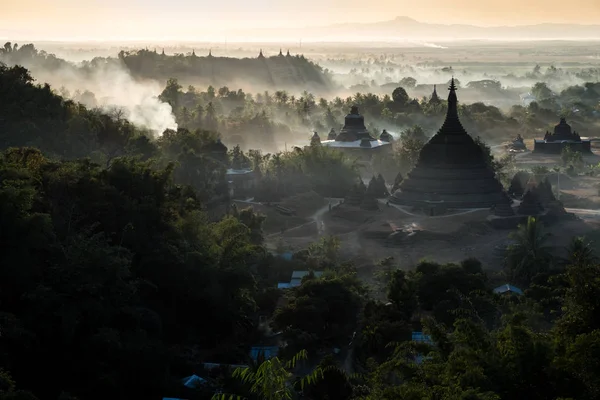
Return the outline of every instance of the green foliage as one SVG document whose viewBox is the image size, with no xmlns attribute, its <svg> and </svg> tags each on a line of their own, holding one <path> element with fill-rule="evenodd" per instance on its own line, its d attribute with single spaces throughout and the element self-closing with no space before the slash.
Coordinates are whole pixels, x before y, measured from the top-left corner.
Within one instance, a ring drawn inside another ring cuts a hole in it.
<svg viewBox="0 0 600 400">
<path fill-rule="evenodd" d="M 347 99 L 317 100 L 307 91 L 297 98 L 282 91 L 252 96 L 226 87 L 184 91 L 176 79 L 169 79 L 160 98 L 172 105 L 182 129 L 165 131 L 159 139 L 127 122 L 118 112 L 110 115 L 58 97 L 49 87 L 36 85 L 26 68 L 0 66 L 0 130 L 4 149 L 0 154 L 0 364 L 0 400 L 140 398 L 163 396 L 173 382 L 204 358 L 239 364 L 258 335 L 253 315 L 274 311 L 273 328 L 280 329 L 287 344 L 281 355 L 303 349 L 287 363 L 276 357 L 233 373 L 251 398 L 292 399 L 301 388 L 312 398 L 411 399 L 596 399 L 600 397 L 600 270 L 589 242 L 575 237 L 564 260 L 553 259 L 542 224 L 531 218 L 513 234 L 505 268 L 510 281 L 526 289 L 524 296 L 496 296 L 480 262 L 472 258 L 455 265 L 422 261 L 413 273 L 396 270 L 391 259 L 382 262 L 381 282 L 388 299 L 384 302 L 373 300 L 350 266 L 339 263 L 339 239 L 327 236 L 304 252 L 308 256 L 285 268 L 329 269 L 320 279 L 311 274 L 277 306 L 280 292 L 271 285 L 279 272 L 263 248 L 262 215 L 233 207 L 225 217 L 205 213 L 210 204 L 227 202 L 226 168 L 253 166 L 263 195 L 273 200 L 312 189 L 326 196 L 344 196 L 356 180 L 355 162 L 321 145 L 270 155 L 233 148 L 229 155 L 218 142 L 217 128 L 226 137 L 245 132 L 268 142 L 291 127 L 335 126 L 350 104 L 358 104 L 367 116 L 385 116 L 385 122 L 407 127 L 425 115 L 437 118 L 443 105 L 419 104 L 399 88 L 390 97 L 359 93 Z M 555 118 L 556 102 L 546 86 L 533 87 L 540 102 L 512 110 L 510 116 L 480 102 L 460 108 L 466 126 L 538 129 Z M 421 127 L 405 130 L 394 154 L 403 171 L 412 168 L 427 137 Z M 343 369 L 328 356 L 311 373 L 296 381 L 297 363 L 311 355 L 327 354 L 334 346 L 347 356 Z M 38 53 L 33 46 L 6 45 L 0 53 L 14 61 L 33 56 L 62 68 L 59 58 Z M 589 83 L 583 88 L 569 88 L 559 95 L 563 99 L 578 97 L 597 108 L 599 88 Z M 140 61 L 161 59 L 160 54 L 145 52 L 120 55 L 129 67 L 140 72 Z M 494 161 L 488 147 L 479 142 L 497 174 L 512 170 L 512 159 Z M 366 370 L 366 386 L 345 373 L 349 364 Z M 412 330 L 423 330 L 434 343 L 409 342 Z M 167 71 L 193 61 L 195 56 L 169 58 Z M 477 90 L 503 90 L 494 82 L 469 82 Z M 369 192 L 380 192 L 383 177 L 376 177 Z M 569 164 L 579 164 L 579 156 L 564 152 Z M 273 122 L 286 112 L 290 127 Z M 224 377 L 224 389 L 239 388 L 229 377 Z M 96 97 L 90 92 L 77 95 L 89 103 Z M 561 71 L 551 66 L 545 75 L 557 76 Z M 185 398 L 202 397 L 200 392 L 189 392 Z M 544 176 L 550 171 L 538 169 L 533 172 Z"/>
<path fill-rule="evenodd" d="M 251 228 L 234 218 L 227 218 L 215 223 L 206 223 L 195 191 L 172 184 L 172 167 L 154 169 L 151 164 L 126 158 L 115 159 L 108 170 L 88 161 L 52 162 L 33 149 L 12 149 L 0 154 L 0 213 L 3 223 L 0 239 L 8 247 L 0 254 L 0 310 L 2 329 L 1 352 L 18 382 L 44 399 L 61 389 L 87 399 L 137 395 L 150 396 L 164 388 L 170 360 L 168 347 L 194 345 L 234 359 L 253 328 L 248 317 L 256 308 L 252 297 L 256 285 L 248 267 L 264 255 L 251 233 L 260 223 L 256 216 L 240 216 Z M 210 303 L 215 313 L 196 318 L 196 311 Z M 55 364 L 57 359 L 64 360 L 61 368 L 31 368 L 32 364 L 43 366 Z M 142 388 L 132 376 L 147 381 Z M 205 329 L 206 324 L 215 325 L 211 330 Z"/>
<path fill-rule="evenodd" d="M 361 283 L 354 274 L 342 274 L 338 275 L 326 275 L 321 278 L 304 279 L 301 286 L 293 289 L 287 295 L 287 304 L 276 311 L 274 318 L 275 327 L 284 331 L 284 335 L 288 341 L 288 345 L 291 349 L 304 348 L 312 353 L 322 347 L 330 348 L 335 347 L 341 347 L 348 343 L 357 321 L 357 313 L 365 291 Z"/>
<path fill-rule="evenodd" d="M 289 371 L 296 368 L 299 362 L 308 360 L 308 354 L 306 350 L 301 350 L 288 361 L 285 362 L 276 357 L 264 361 L 256 368 L 238 368 L 233 372 L 233 377 L 238 379 L 245 384 L 249 384 L 251 393 L 256 395 L 260 400 L 293 400 L 295 392 L 294 387 L 302 390 L 308 385 L 313 385 L 324 378 L 324 370 L 319 367 L 315 368 L 312 372 L 305 376 L 295 380 L 291 385 L 292 373 Z M 242 399 L 241 396 L 222 394 L 215 394 L 212 399 L 215 400 L 225 400 Z"/>
<path fill-rule="evenodd" d="M 394 164 L 400 166 L 400 171 L 405 173 L 411 170 L 413 166 L 417 163 L 419 156 L 421 150 L 427 141 L 427 137 L 421 126 L 414 126 L 402 132 L 399 142 L 394 144 Z"/>
<path fill-rule="evenodd" d="M 410 320 L 414 312 L 416 311 L 418 303 L 416 293 L 417 295 L 416 285 L 414 281 L 407 278 L 405 272 L 401 270 L 397 270 L 392 273 L 388 288 L 387 296 L 390 301 L 402 314 L 405 320 Z"/>
<path fill-rule="evenodd" d="M 293 152 L 285 152 L 263 156 L 260 152 L 254 151 L 250 153 L 255 161 L 255 165 L 260 165 L 260 177 L 257 187 L 255 199 L 259 201 L 276 201 L 282 198 L 312 190 L 326 197 L 343 197 L 349 191 L 357 176 L 357 165 L 355 161 L 349 159 L 342 153 L 323 146 L 310 146 L 303 149 L 296 148 Z"/>
<path fill-rule="evenodd" d="M 572 150 L 571 146 L 566 146 L 562 148 L 561 157 L 561 161 L 563 162 L 563 166 L 571 167 L 579 171 L 583 168 L 584 164 L 582 152 Z"/>
<path fill-rule="evenodd" d="M 508 247 L 506 263 L 507 273 L 512 282 L 518 283 L 529 284 L 537 274 L 548 271 L 551 267 L 551 263 L 552 259 L 550 249 L 546 244 L 549 234 L 545 232 L 543 224 L 537 219 L 533 217 L 529 217 L 526 224 L 519 225 L 518 230 L 511 234 L 511 238 L 516 242 Z"/>
</svg>

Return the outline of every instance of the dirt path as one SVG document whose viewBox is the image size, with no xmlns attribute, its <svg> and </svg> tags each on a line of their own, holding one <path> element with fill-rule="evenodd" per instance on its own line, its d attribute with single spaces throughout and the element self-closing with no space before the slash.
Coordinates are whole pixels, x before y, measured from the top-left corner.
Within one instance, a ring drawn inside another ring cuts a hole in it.
<svg viewBox="0 0 600 400">
<path fill-rule="evenodd" d="M 429 216 L 413 214 L 408 211 L 401 206 L 390 203 L 388 204 L 397 209 L 405 214 L 413 217 L 422 218 L 434 219 L 445 218 L 455 217 L 457 216 L 464 215 L 480 211 L 485 209 L 478 208 L 470 209 L 456 213 L 436 216 Z M 379 199 L 380 204 L 387 204 L 387 200 Z"/>
</svg>

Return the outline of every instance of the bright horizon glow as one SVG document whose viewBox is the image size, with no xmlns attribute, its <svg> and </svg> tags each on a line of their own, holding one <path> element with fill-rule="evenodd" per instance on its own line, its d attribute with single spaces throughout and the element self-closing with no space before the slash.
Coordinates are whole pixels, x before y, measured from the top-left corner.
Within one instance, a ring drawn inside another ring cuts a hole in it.
<svg viewBox="0 0 600 400">
<path fill-rule="evenodd" d="M 398 16 L 407 16 L 421 22 L 441 24 L 464 24 L 487 27 L 496 26 L 515 26 L 548 23 L 600 24 L 600 0 L 571 0 L 566 8 L 564 1 L 552 0 L 506 0 L 502 2 L 484 2 L 480 0 L 423 0 L 417 4 L 409 0 L 372 0 L 366 8 L 364 2 L 357 0 L 331 0 L 324 2 L 316 0 L 305 0 L 301 2 L 286 0 L 229 0 L 205 4 L 194 0 L 172 0 L 167 3 L 157 0 L 44 0 L 3 0 L 3 12 L 0 16 L 0 37 L 39 40 L 92 41 L 179 40 L 208 42 L 213 41 L 222 41 L 229 37 L 235 42 L 254 41 L 246 34 L 236 37 L 235 31 L 281 28 L 305 28 L 347 23 L 369 23 L 392 20 Z M 285 40 L 281 38 L 274 38 L 273 42 Z M 293 42 L 299 38 L 289 38 Z"/>
</svg>

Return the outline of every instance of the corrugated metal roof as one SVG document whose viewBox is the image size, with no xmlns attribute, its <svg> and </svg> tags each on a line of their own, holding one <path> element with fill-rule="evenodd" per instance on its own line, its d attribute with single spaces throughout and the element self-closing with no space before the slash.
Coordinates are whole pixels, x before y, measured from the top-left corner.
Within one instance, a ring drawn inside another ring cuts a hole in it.
<svg viewBox="0 0 600 400">
<path fill-rule="evenodd" d="M 412 341 L 420 342 L 422 343 L 433 344 L 433 342 L 430 335 L 426 335 L 422 332 L 414 331 L 412 333 Z"/>
<path fill-rule="evenodd" d="M 286 282 L 280 282 L 282 283 L 278 283 L 277 287 L 279 288 L 277 289 L 288 289 L 293 287 L 290 283 Z"/>
<path fill-rule="evenodd" d="M 309 275 L 310 271 L 293 271 L 292 275 L 292 279 L 301 279 L 305 276 Z M 314 271 L 314 273 L 315 277 L 319 278 L 320 277 L 323 275 L 323 271 Z"/>
<path fill-rule="evenodd" d="M 265 359 L 269 359 L 277 356 L 279 351 L 279 347 L 277 346 L 258 346 L 256 347 L 252 347 L 250 353 L 251 358 L 255 361 L 258 359 L 258 355 L 262 353 Z"/>
<path fill-rule="evenodd" d="M 507 292 L 515 293 L 521 295 L 523 295 L 523 291 L 520 289 L 516 287 L 509 284 L 505 284 L 494 289 L 493 292 L 498 294 L 509 293 Z"/>
<path fill-rule="evenodd" d="M 185 386 L 189 388 L 197 388 L 207 382 L 206 380 L 194 374 L 194 375 L 188 377 L 183 379 L 182 381 L 184 386 Z"/>
<path fill-rule="evenodd" d="M 253 170 L 251 169 L 243 169 L 239 170 L 233 169 L 229 169 L 226 171 L 226 175 L 245 175 L 253 172 Z"/>
</svg>

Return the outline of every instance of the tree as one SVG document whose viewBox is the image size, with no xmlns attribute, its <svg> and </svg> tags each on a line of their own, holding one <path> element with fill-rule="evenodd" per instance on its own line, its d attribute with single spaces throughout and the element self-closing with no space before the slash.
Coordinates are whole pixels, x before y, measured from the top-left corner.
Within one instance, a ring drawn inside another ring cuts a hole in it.
<svg viewBox="0 0 600 400">
<path fill-rule="evenodd" d="M 397 108 L 401 108 L 405 106 L 409 101 L 410 99 L 406 91 L 403 87 L 397 87 L 392 93 L 392 99 L 394 103 Z"/>
<path fill-rule="evenodd" d="M 529 217 L 526 224 L 519 225 L 517 232 L 512 233 L 510 237 L 517 242 L 509 246 L 507 255 L 506 264 L 509 277 L 515 282 L 523 283 L 527 285 L 538 273 L 546 271 L 550 269 L 552 260 L 550 249 L 546 244 L 549 234 L 545 232 L 543 225 L 539 220 L 533 217 Z"/>
<path fill-rule="evenodd" d="M 402 87 L 413 88 L 416 86 L 417 82 L 417 80 L 412 77 L 405 77 L 401 79 L 399 83 L 401 86 Z"/>
<path fill-rule="evenodd" d="M 544 82 L 537 82 L 532 88 L 531 92 L 538 102 L 550 99 L 553 97 L 553 93 Z"/>
<path fill-rule="evenodd" d="M 472 81 L 467 83 L 467 87 L 473 89 L 484 91 L 498 91 L 502 89 L 501 84 L 499 81 L 495 80 L 481 80 L 479 81 Z"/>
<path fill-rule="evenodd" d="M 167 81 L 166 87 L 160 95 L 159 94 L 159 99 L 170 104 L 173 109 L 178 109 L 180 99 L 182 86 L 179 84 L 177 79 L 171 78 Z"/>
<path fill-rule="evenodd" d="M 277 357 L 266 360 L 261 363 L 256 370 L 249 368 L 237 368 L 233 374 L 233 378 L 238 378 L 241 382 L 251 385 L 250 391 L 262 400 L 292 400 L 295 394 L 294 387 L 304 388 L 304 386 L 314 384 L 323 378 L 323 370 L 319 368 L 314 369 L 311 373 L 290 384 L 293 376 L 289 370 L 295 368 L 299 361 L 308 360 L 308 353 L 304 350 L 296 354 L 290 361 L 284 362 Z M 226 400 L 235 398 L 237 396 L 222 394 L 215 394 L 212 400 Z"/>
<path fill-rule="evenodd" d="M 387 297 L 402 314 L 405 320 L 410 320 L 414 312 L 416 311 L 418 302 L 417 301 L 415 282 L 407 278 L 405 272 L 401 270 L 395 270 L 392 274 L 387 293 Z"/>
<path fill-rule="evenodd" d="M 287 305 L 277 310 L 274 317 L 274 328 L 283 330 L 290 349 L 305 348 L 312 354 L 324 345 L 329 348 L 336 347 L 343 347 L 348 343 L 357 323 L 358 311 L 364 291 L 362 285 L 354 274 L 341 274 L 337 276 L 325 276 L 318 279 L 314 278 L 305 278 L 300 286 L 289 292 Z"/>
</svg>

